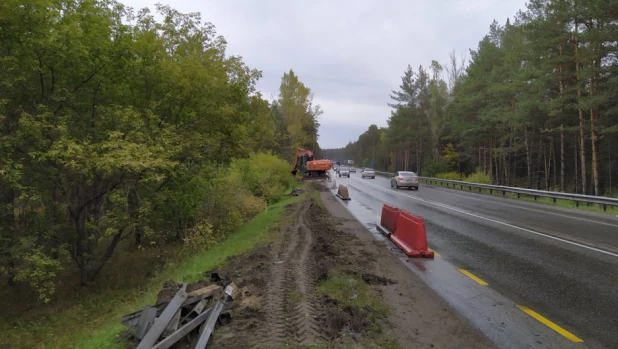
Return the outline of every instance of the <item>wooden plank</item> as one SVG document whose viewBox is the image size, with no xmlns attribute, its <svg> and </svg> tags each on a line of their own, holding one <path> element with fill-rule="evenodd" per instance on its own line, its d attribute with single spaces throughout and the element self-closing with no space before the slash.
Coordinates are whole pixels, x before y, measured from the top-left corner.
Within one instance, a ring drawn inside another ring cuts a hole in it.
<svg viewBox="0 0 618 349">
<path fill-rule="evenodd" d="M 222 289 L 220 285 L 213 284 L 193 291 L 188 294 L 189 297 L 193 297 L 202 296 L 202 298 L 206 298 L 206 297 L 214 295 L 216 292 Z"/>
</svg>

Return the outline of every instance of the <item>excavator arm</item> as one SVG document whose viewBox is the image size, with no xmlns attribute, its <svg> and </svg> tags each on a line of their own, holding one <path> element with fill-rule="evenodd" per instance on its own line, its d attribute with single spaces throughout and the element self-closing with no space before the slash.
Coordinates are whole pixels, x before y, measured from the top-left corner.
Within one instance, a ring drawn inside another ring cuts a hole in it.
<svg viewBox="0 0 618 349">
<path fill-rule="evenodd" d="M 298 163 L 300 158 L 303 154 L 311 158 L 313 158 L 313 154 L 311 151 L 301 148 L 297 148 L 295 154 L 294 160 L 291 173 L 296 176 Z"/>
</svg>

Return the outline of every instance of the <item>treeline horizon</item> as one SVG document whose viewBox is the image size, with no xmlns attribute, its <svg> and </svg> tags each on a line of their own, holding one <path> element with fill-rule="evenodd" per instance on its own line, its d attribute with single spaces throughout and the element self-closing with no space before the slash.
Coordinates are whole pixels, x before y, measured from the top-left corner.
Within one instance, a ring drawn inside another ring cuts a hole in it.
<svg viewBox="0 0 618 349">
<path fill-rule="evenodd" d="M 415 70 L 408 65 L 398 89 L 390 92 L 392 110 L 387 127 L 370 126 L 356 141 L 348 143 L 344 148 L 321 150 L 324 157 L 340 160 L 353 159 L 358 165 L 374 160 L 376 168 L 384 170 L 412 170 L 424 176 L 433 176 L 439 173 L 456 172 L 466 175 L 476 172 L 486 173 L 494 184 L 597 195 L 616 195 L 616 189 L 618 144 L 618 3 L 593 0 L 533 0 L 502 26 L 494 20 L 488 33 L 470 53 L 467 66 L 465 56 L 459 57 L 453 52 L 447 65 L 432 61 L 428 70 L 422 66 Z"/>
</svg>

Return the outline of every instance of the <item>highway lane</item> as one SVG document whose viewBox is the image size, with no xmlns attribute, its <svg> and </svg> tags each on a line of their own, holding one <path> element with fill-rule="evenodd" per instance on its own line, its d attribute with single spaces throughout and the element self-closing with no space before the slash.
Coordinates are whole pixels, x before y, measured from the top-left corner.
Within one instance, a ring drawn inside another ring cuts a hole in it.
<svg viewBox="0 0 618 349">
<path fill-rule="evenodd" d="M 564 209 L 545 205 L 422 185 L 419 191 L 399 190 L 391 189 L 388 179 L 378 177 L 374 179 L 361 179 L 359 173 L 348 179 L 336 178 L 338 184 L 348 185 L 352 199 L 357 201 L 375 216 L 379 216 L 383 202 L 388 202 L 424 218 L 428 233 L 428 244 L 440 253 L 441 257 L 453 265 L 469 271 L 488 283 L 490 287 L 517 304 L 531 308 L 584 340 L 582 347 L 618 348 L 618 219 L 608 215 Z M 551 347 L 558 348 L 566 347 L 567 338 L 551 339 Z"/>
</svg>

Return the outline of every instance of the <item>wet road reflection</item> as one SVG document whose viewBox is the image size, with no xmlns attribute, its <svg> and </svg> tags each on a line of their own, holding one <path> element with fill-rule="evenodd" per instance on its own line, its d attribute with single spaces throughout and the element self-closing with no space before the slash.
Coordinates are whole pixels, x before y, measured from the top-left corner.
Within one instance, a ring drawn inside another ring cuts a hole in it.
<svg viewBox="0 0 618 349">
<path fill-rule="evenodd" d="M 388 250 L 394 251 L 402 262 L 481 330 L 501 348 L 613 348 L 612 340 L 602 336 L 606 343 L 596 339 L 594 333 L 577 327 L 570 322 L 560 324 L 584 338 L 585 343 L 575 343 L 523 312 L 517 305 L 527 304 L 534 308 L 539 303 L 531 302 L 526 293 L 510 291 L 511 285 L 523 282 L 529 277 L 539 277 L 541 272 L 528 264 L 527 259 L 543 259 L 544 257 L 531 257 L 525 254 L 517 255 L 519 260 L 513 262 L 513 251 L 502 254 L 501 249 L 513 248 L 503 236 L 497 236 L 495 227 L 480 224 L 476 221 L 462 218 L 455 214 L 446 214 L 441 210 L 391 194 L 388 187 L 378 190 L 362 182 L 359 178 L 337 179 L 337 184 L 345 184 L 350 192 L 351 200 L 343 203 L 355 218 L 365 225 L 376 240 L 385 241 Z M 437 250 L 441 255 L 433 260 L 409 259 L 392 243 L 376 230 L 375 225 L 379 220 L 382 206 L 385 201 L 424 217 L 427 226 L 429 247 Z M 525 241 L 507 230 L 508 239 L 515 240 L 518 250 L 527 248 L 527 252 L 532 253 L 539 249 L 537 241 Z M 531 283 L 511 288 L 524 288 L 529 291 L 541 288 L 547 292 L 554 291 L 544 282 Z M 465 268 L 488 282 L 489 286 L 483 286 L 456 269 Z M 606 315 L 613 313 L 615 309 L 606 309 Z M 406 194 L 415 195 L 416 192 L 402 190 Z M 370 183 L 384 183 L 384 179 Z M 539 313 L 547 309 L 540 307 Z M 499 272 L 502 277 L 494 277 Z M 611 297 L 605 301 L 611 303 Z"/>
</svg>

